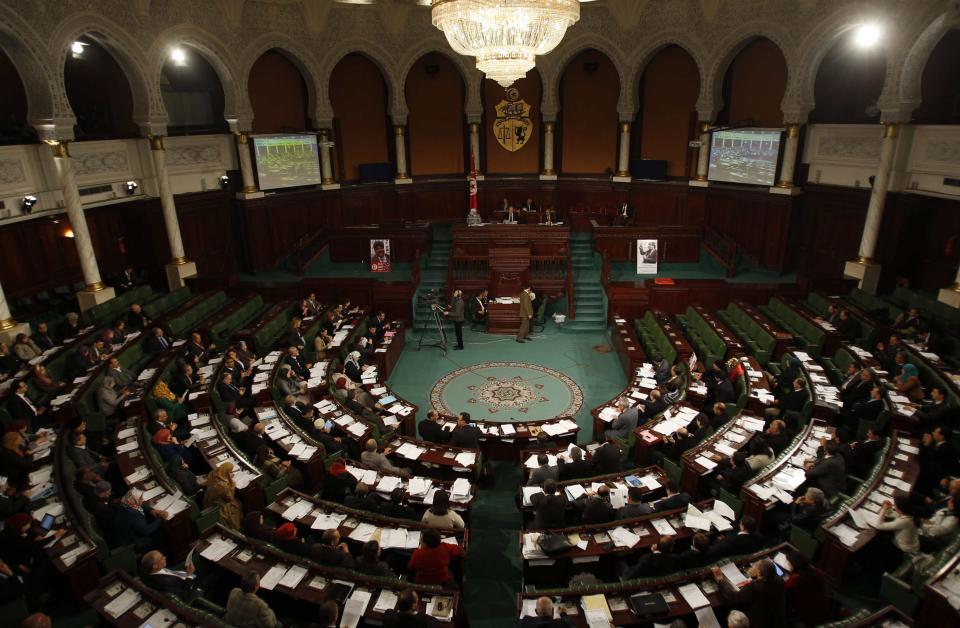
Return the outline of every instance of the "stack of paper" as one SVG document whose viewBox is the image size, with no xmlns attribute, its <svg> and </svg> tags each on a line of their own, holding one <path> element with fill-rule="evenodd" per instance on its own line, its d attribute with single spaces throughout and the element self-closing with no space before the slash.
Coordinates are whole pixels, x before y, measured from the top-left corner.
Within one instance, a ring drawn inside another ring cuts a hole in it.
<svg viewBox="0 0 960 628">
<path fill-rule="evenodd" d="M 623 547 L 630 548 L 636 545 L 640 541 L 640 536 L 629 530 L 621 526 L 610 530 L 609 534 L 614 543 L 618 547 Z"/>
<path fill-rule="evenodd" d="M 396 453 L 401 456 L 408 459 L 415 460 L 419 458 L 426 450 L 411 443 L 406 442 L 397 449 Z"/>
<path fill-rule="evenodd" d="M 458 464 L 464 467 L 468 467 L 474 465 L 476 461 L 476 454 L 472 452 L 461 452 L 456 455 L 455 459 Z"/>
<path fill-rule="evenodd" d="M 459 478 L 453 482 L 451 489 L 451 496 L 469 496 L 471 492 L 471 486 L 469 480 L 465 478 Z"/>
</svg>

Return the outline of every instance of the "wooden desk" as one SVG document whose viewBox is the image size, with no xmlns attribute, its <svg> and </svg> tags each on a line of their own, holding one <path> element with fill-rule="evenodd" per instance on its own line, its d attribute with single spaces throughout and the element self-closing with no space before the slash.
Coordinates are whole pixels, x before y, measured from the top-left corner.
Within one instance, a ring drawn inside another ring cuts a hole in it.
<svg viewBox="0 0 960 628">
<path fill-rule="evenodd" d="M 519 331 L 520 323 L 520 305 L 518 302 L 509 304 L 499 303 L 491 299 L 488 304 L 487 309 L 487 329 L 488 333 L 499 334 L 515 334 Z"/>
<path fill-rule="evenodd" d="M 952 605 L 947 597 L 948 592 L 945 588 L 943 583 L 948 578 L 954 579 L 958 577 L 958 565 L 960 565 L 960 553 L 957 553 L 924 586 L 923 602 L 918 617 L 918 626 L 948 626 L 955 627 L 960 626 L 960 612 Z"/>
<path fill-rule="evenodd" d="M 220 621 L 210 622 L 210 616 L 205 615 L 186 605 L 174 600 L 170 595 L 151 588 L 138 579 L 121 570 L 113 571 L 102 579 L 96 587 L 85 596 L 86 603 L 100 614 L 104 621 L 118 628 L 138 628 L 158 610 L 165 609 L 175 615 L 182 624 L 207 628 L 220 628 L 226 624 Z M 129 609 L 115 618 L 105 608 L 114 600 L 128 590 L 135 590 L 141 599 Z"/>
<path fill-rule="evenodd" d="M 428 477 L 443 480 L 452 480 L 463 478 L 473 481 L 478 479 L 482 463 L 480 449 L 474 449 L 455 447 L 423 441 L 403 436 L 395 436 L 388 444 L 389 451 L 388 455 L 395 464 L 401 467 L 412 467 L 416 473 Z M 407 442 L 425 450 L 415 461 L 397 454 L 396 450 Z M 465 468 L 455 460 L 455 456 L 460 453 L 475 453 L 475 463 Z"/>
<path fill-rule="evenodd" d="M 510 422 L 487 421 L 471 419 L 471 422 L 481 429 L 482 435 L 480 440 L 481 450 L 487 459 L 513 461 L 526 452 L 538 452 L 538 437 L 544 432 L 548 441 L 563 448 L 576 441 L 581 428 L 577 427 L 552 435 L 544 431 L 561 422 L 567 420 L 575 422 L 571 417 L 558 417 L 534 421 Z M 451 433 L 456 425 L 456 417 L 443 416 L 441 421 L 443 429 Z M 503 426 L 509 426 L 506 431 Z"/>
<path fill-rule="evenodd" d="M 488 224 L 476 227 L 471 227 L 462 224 L 453 226 L 453 254 L 486 255 L 491 246 L 507 246 L 512 247 L 523 246 L 530 247 L 532 255 L 553 255 L 569 252 L 570 227 L 566 225 L 534 225 Z"/>
<path fill-rule="evenodd" d="M 635 371 L 643 362 L 647 361 L 647 357 L 636 335 L 636 331 L 631 322 L 617 314 L 613 314 L 610 329 L 612 344 L 619 358 L 626 377 L 630 379 Z"/>
<path fill-rule="evenodd" d="M 728 447 L 736 452 L 746 447 L 756 432 L 746 427 L 747 423 L 744 418 L 756 419 L 762 422 L 762 418 L 756 417 L 747 412 L 742 412 L 728 421 L 717 431 L 698 445 L 684 452 L 681 457 L 682 467 L 680 483 L 682 491 L 694 495 L 698 494 L 701 478 L 713 475 L 716 471 L 716 467 L 709 468 L 698 460 L 702 457 L 706 458 L 715 463 L 719 463 L 723 460 L 731 458 L 731 453 L 718 451 L 718 444 L 724 448 Z"/>
<path fill-rule="evenodd" d="M 889 485 L 886 480 L 905 482 L 912 489 L 918 478 L 920 471 L 919 455 L 906 451 L 903 447 L 919 447 L 919 440 L 910 438 L 905 432 L 894 432 L 889 439 L 881 460 L 878 464 L 878 473 L 871 483 L 862 487 L 840 512 L 823 523 L 822 528 L 825 540 L 820 560 L 820 566 L 827 575 L 832 585 L 837 586 L 842 582 L 846 567 L 851 556 L 869 543 L 875 536 L 877 532 L 872 526 L 865 530 L 860 530 L 853 521 L 849 513 L 849 509 L 856 509 L 871 520 L 874 520 L 884 500 L 893 501 L 895 494 L 911 492 Z M 834 529 L 838 525 L 846 525 L 859 533 L 855 544 L 848 546 L 842 542 Z"/>
</svg>

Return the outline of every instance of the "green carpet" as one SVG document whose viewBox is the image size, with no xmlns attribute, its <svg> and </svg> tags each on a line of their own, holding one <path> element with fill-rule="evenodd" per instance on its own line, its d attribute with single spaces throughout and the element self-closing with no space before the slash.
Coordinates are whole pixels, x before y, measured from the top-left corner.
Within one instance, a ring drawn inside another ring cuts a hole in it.
<svg viewBox="0 0 960 628">
<path fill-rule="evenodd" d="M 592 429 L 591 409 L 606 402 L 621 391 L 626 384 L 626 379 L 616 353 L 601 353 L 594 350 L 593 346 L 610 344 L 606 332 L 566 333 L 549 321 L 544 331 L 534 335 L 535 340 L 521 344 L 515 342 L 513 336 L 485 334 L 464 329 L 465 351 L 454 351 L 451 342 L 446 356 L 437 347 L 426 347 L 417 352 L 418 333 L 408 332 L 407 344 L 388 383 L 400 396 L 420 406 L 420 419 L 431 408 L 430 393 L 436 382 L 455 370 L 490 362 L 520 362 L 543 366 L 558 371 L 572 380 L 583 394 L 582 404 L 575 417 L 581 428 L 580 441 L 589 443 Z M 455 411 L 466 411 L 476 418 L 497 418 L 484 410 L 477 413 L 478 404 L 465 403 L 463 408 L 449 408 Z M 557 407 L 566 404 L 558 396 Z M 449 330 L 449 340 L 453 341 L 453 332 Z M 522 421 L 522 415 L 518 413 L 515 418 Z M 463 399 L 469 395 L 464 391 Z"/>
<path fill-rule="evenodd" d="M 593 346 L 609 344 L 606 332 L 564 332 L 551 322 L 532 342 L 517 344 L 512 336 L 491 335 L 464 329 L 465 351 L 449 350 L 445 358 L 440 348 L 430 347 L 417 351 L 418 333 L 408 332 L 407 343 L 388 383 L 396 393 L 420 407 L 419 418 L 423 418 L 430 407 L 430 392 L 436 382 L 453 371 L 489 362 L 518 362 L 537 365 L 558 371 L 574 382 L 583 394 L 582 408 L 574 415 L 581 428 L 579 442 L 589 442 L 592 430 L 591 409 L 607 401 L 621 391 L 627 382 L 616 354 L 597 352 Z M 518 594 L 521 588 L 522 572 L 519 538 L 521 519 L 515 500 L 523 478 L 518 464 L 513 462 L 494 462 L 492 475 L 479 490 L 473 506 L 469 528 L 470 544 L 465 566 L 465 607 L 471 628 L 499 628 L 516 625 Z M 491 418 L 494 414 L 475 412 L 478 404 L 463 403 L 474 417 Z M 531 410 L 543 402 L 543 409 L 556 406 L 551 401 L 531 403 Z M 517 375 L 514 371 L 503 369 L 500 374 Z M 555 388 L 551 394 L 560 394 L 560 388 Z M 550 384 L 560 386 L 560 379 Z"/>
<path fill-rule="evenodd" d="M 304 278 L 351 278 L 356 277 L 376 279 L 383 281 L 409 281 L 410 277 L 411 264 L 406 262 L 393 262 L 391 273 L 374 273 L 370 271 L 368 262 L 331 262 L 329 248 L 325 248 L 315 262 L 305 269 Z M 293 270 L 282 266 L 253 273 L 241 273 L 240 277 L 241 281 L 282 283 L 287 282 L 296 282 L 301 280 Z"/>
<path fill-rule="evenodd" d="M 701 250 L 699 261 L 695 263 L 677 263 L 661 262 L 658 266 L 658 273 L 654 275 L 649 274 L 637 275 L 635 262 L 613 262 L 610 266 L 610 281 L 638 282 L 656 278 L 689 279 L 711 279 L 725 281 L 732 283 L 796 283 L 796 273 L 780 273 L 776 271 L 757 267 L 740 268 L 735 276 L 731 278 L 725 277 L 725 270 L 707 251 Z"/>
</svg>

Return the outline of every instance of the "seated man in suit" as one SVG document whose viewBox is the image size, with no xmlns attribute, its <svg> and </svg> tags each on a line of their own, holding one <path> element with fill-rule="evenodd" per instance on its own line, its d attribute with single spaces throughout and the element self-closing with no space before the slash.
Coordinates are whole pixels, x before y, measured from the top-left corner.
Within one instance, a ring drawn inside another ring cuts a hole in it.
<svg viewBox="0 0 960 628">
<path fill-rule="evenodd" d="M 618 226 L 624 226 L 630 223 L 633 214 L 633 210 L 625 200 L 618 208 L 615 223 Z"/>
<path fill-rule="evenodd" d="M 850 457 L 850 473 L 859 476 L 861 476 L 874 466 L 876 459 L 876 455 L 884 446 L 885 440 L 879 433 L 877 427 L 869 427 L 863 440 L 850 443 L 851 456 Z"/>
<path fill-rule="evenodd" d="M 48 330 L 48 325 L 44 322 L 39 322 L 36 331 L 31 337 L 31 339 L 36 346 L 42 351 L 46 351 L 53 348 L 56 344 L 53 339 Z"/>
<path fill-rule="evenodd" d="M 843 403 L 843 411 L 848 413 L 857 402 L 868 399 L 870 395 L 870 391 L 874 386 L 873 377 L 873 373 L 871 369 L 858 369 L 856 364 L 852 363 L 845 379 L 840 388 L 840 397 Z M 853 373 L 849 372 L 852 368 Z"/>
<path fill-rule="evenodd" d="M 856 402 L 852 405 L 849 413 L 841 417 L 839 423 L 846 427 L 852 433 L 857 433 L 859 428 L 859 421 L 862 420 L 872 422 L 876 421 L 885 408 L 881 390 L 878 386 L 872 385 L 867 398 Z"/>
<path fill-rule="evenodd" d="M 246 395 L 246 388 L 235 385 L 233 381 L 233 374 L 225 370 L 221 377 L 221 381 L 217 383 L 217 391 L 222 401 L 227 404 L 232 404 L 238 408 L 251 408 L 254 404 L 254 400 Z"/>
<path fill-rule="evenodd" d="M 558 463 L 559 477 L 561 481 L 590 477 L 594 474 L 592 462 L 583 459 L 583 450 L 578 447 L 571 450 L 569 454 L 570 462 L 566 462 L 561 459 Z"/>
<path fill-rule="evenodd" d="M 293 370 L 300 378 L 309 379 L 309 370 L 312 366 L 312 364 L 306 363 L 300 354 L 300 351 L 295 345 L 290 345 L 287 351 L 287 355 L 284 360 L 285 363 L 290 365 Z M 355 382 L 360 383 L 358 378 Z"/>
<path fill-rule="evenodd" d="M 46 414 L 47 410 L 46 406 L 38 403 L 34 403 L 27 395 L 28 387 L 27 382 L 22 380 L 16 384 L 13 394 L 7 403 L 7 409 L 13 419 L 26 421 L 30 425 L 42 415 Z"/>
<path fill-rule="evenodd" d="M 525 212 L 533 212 L 537 211 L 538 207 L 534 201 L 532 197 L 527 197 L 527 198 L 521 209 Z"/>
<path fill-rule="evenodd" d="M 517 224 L 517 215 L 516 211 L 512 205 L 507 208 L 503 223 L 506 224 Z"/>
<path fill-rule="evenodd" d="M 134 303 L 127 314 L 126 325 L 131 331 L 140 331 L 145 329 L 151 324 L 151 320 L 144 313 L 140 304 Z"/>
<path fill-rule="evenodd" d="M 650 547 L 651 553 L 642 555 L 636 563 L 627 569 L 623 576 L 624 579 L 644 577 L 662 576 L 671 574 L 679 568 L 677 556 L 673 554 L 673 538 L 668 536 L 661 536 L 659 542 Z"/>
<path fill-rule="evenodd" d="M 666 496 L 654 503 L 654 508 L 655 512 L 661 512 L 674 509 L 686 507 L 691 501 L 690 495 L 684 492 L 678 492 L 678 486 L 676 481 L 672 479 L 668 479 L 665 485 Z"/>
<path fill-rule="evenodd" d="M 625 439 L 631 434 L 636 427 L 639 419 L 639 413 L 637 407 L 631 407 L 629 398 L 625 397 L 619 401 L 618 407 L 620 414 L 610 423 L 610 428 L 604 431 L 604 436 L 605 440 L 610 440 L 614 438 Z"/>
<path fill-rule="evenodd" d="M 648 398 L 640 403 L 645 408 L 642 417 L 644 421 L 654 418 L 665 410 L 669 405 L 662 397 L 661 389 L 657 388 L 650 391 Z"/>
<path fill-rule="evenodd" d="M 822 445 L 823 449 L 823 456 L 816 461 L 806 464 L 806 482 L 821 489 L 829 499 L 846 489 L 846 467 L 844 459 L 839 450 L 840 446 L 836 441 L 829 441 Z"/>
<path fill-rule="evenodd" d="M 418 432 L 421 439 L 427 441 L 435 443 L 446 443 L 452 434 L 443 429 L 439 413 L 435 410 L 428 411 L 426 419 L 420 422 L 418 426 Z"/>
<path fill-rule="evenodd" d="M 405 589 L 399 593 L 395 609 L 388 610 L 384 613 L 383 624 L 384 628 L 435 628 L 441 624 L 436 619 L 420 611 L 420 601 L 416 590 L 410 589 Z"/>
<path fill-rule="evenodd" d="M 929 389 L 931 402 L 920 407 L 915 413 L 912 418 L 918 423 L 913 430 L 915 434 L 929 431 L 933 429 L 935 425 L 943 421 L 948 411 L 945 394 L 941 385 L 934 385 Z"/>
<path fill-rule="evenodd" d="M 838 332 L 847 340 L 854 343 L 861 335 L 861 325 L 857 320 L 850 315 L 849 311 L 845 309 L 841 309 L 839 313 L 839 317 L 835 326 Z"/>
<path fill-rule="evenodd" d="M 689 570 L 700 567 L 707 563 L 709 559 L 709 553 L 711 542 L 709 536 L 702 532 L 697 532 L 692 539 L 690 549 L 682 553 L 677 557 L 678 561 L 677 569 Z"/>
<path fill-rule="evenodd" d="M 469 424 L 470 418 L 469 413 L 462 412 L 458 415 L 457 422 L 457 426 L 451 436 L 448 445 L 457 447 L 479 449 L 479 440 L 482 435 L 481 430 L 477 426 Z"/>
<path fill-rule="evenodd" d="M 559 470 L 557 466 L 551 465 L 547 454 L 541 453 L 537 455 L 538 467 L 531 471 L 527 482 L 527 486 L 541 486 L 546 480 L 551 479 L 555 481 L 559 481 Z"/>
<path fill-rule="evenodd" d="M 623 453 L 618 444 L 612 440 L 608 440 L 605 444 L 595 450 L 592 458 L 594 471 L 596 475 L 614 473 L 620 470 Z"/>
<path fill-rule="evenodd" d="M 584 525 L 602 524 L 614 521 L 616 513 L 610 502 L 610 487 L 603 483 L 597 490 L 596 494 L 587 496 L 582 503 L 582 508 L 581 523 Z"/>
<path fill-rule="evenodd" d="M 789 445 L 792 440 L 794 435 L 787 427 L 786 423 L 781 419 L 774 419 L 770 424 L 768 428 L 764 433 L 764 437 L 768 446 L 777 454 L 784 450 Z"/>
<path fill-rule="evenodd" d="M 811 396 L 806 386 L 806 381 L 803 377 L 798 377 L 793 380 L 793 389 L 779 399 L 770 407 L 765 410 L 765 416 L 769 418 L 786 418 L 788 412 L 801 412 L 804 406 Z M 800 427 L 797 425 L 792 425 L 795 421 L 791 419 L 787 421 L 792 430 Z"/>
<path fill-rule="evenodd" d="M 187 343 L 185 349 L 186 360 L 198 367 L 206 362 L 208 351 L 215 346 L 211 344 L 209 347 L 204 345 L 201 334 L 195 331 L 191 333 L 190 339 Z"/>
<path fill-rule="evenodd" d="M 309 551 L 310 557 L 321 565 L 349 569 L 355 569 L 356 562 L 351 555 L 348 546 L 342 542 L 339 532 L 335 527 L 324 531 L 321 538 L 321 542 L 313 544 Z"/>
<path fill-rule="evenodd" d="M 164 330 L 160 327 L 154 327 L 152 333 L 145 342 L 145 351 L 150 354 L 158 354 L 164 352 L 172 346 L 172 343 L 166 338 Z"/>
<path fill-rule="evenodd" d="M 406 470 L 396 466 L 391 462 L 384 453 L 378 452 L 378 445 L 375 439 L 372 438 L 367 440 L 365 447 L 365 451 L 361 453 L 361 461 L 365 464 L 385 472 L 406 475 L 410 475 Z"/>
<path fill-rule="evenodd" d="M 205 383 L 205 379 L 203 374 L 194 374 L 194 370 L 192 365 L 188 363 L 183 363 L 170 386 L 173 393 L 181 398 L 185 393 L 195 391 L 202 387 Z"/>
<path fill-rule="evenodd" d="M 565 612 L 561 610 L 558 618 L 554 618 L 555 612 L 553 603 L 549 597 L 544 596 L 537 599 L 536 604 L 536 615 L 532 617 L 528 616 L 521 619 L 519 628 L 573 628 L 574 624 L 566 617 Z"/>
<path fill-rule="evenodd" d="M 627 504 L 622 507 L 616 512 L 616 520 L 630 519 L 647 515 L 654 512 L 650 505 L 643 502 L 644 491 L 641 487 L 631 486 L 627 492 Z"/>
<path fill-rule="evenodd" d="M 561 528 L 565 526 L 565 516 L 566 499 L 562 494 L 558 494 L 557 482 L 551 479 L 544 482 L 543 493 L 538 493 L 531 496 L 530 501 L 535 509 L 535 514 L 531 529 L 539 530 Z"/>
<path fill-rule="evenodd" d="M 757 531 L 757 522 L 751 515 L 742 515 L 737 533 L 725 536 L 714 544 L 709 553 L 709 563 L 731 556 L 753 553 L 761 549 L 764 544 L 763 538 Z"/>
<path fill-rule="evenodd" d="M 194 575 L 194 566 L 192 562 L 187 562 L 185 571 L 172 570 L 167 567 L 166 557 L 160 551 L 150 551 L 143 555 L 141 562 L 142 576 L 143 583 L 160 592 L 173 594 L 185 599 L 192 595 L 197 588 L 197 580 Z"/>
</svg>

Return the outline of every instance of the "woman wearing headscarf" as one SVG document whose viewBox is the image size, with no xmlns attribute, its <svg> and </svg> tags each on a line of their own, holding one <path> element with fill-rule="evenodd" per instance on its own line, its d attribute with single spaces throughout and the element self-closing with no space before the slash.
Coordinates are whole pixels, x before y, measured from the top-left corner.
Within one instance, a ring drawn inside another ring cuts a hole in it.
<svg viewBox="0 0 960 628">
<path fill-rule="evenodd" d="M 267 473 L 275 480 L 281 478 L 286 478 L 288 486 L 296 488 L 303 486 L 303 477 L 300 471 L 292 466 L 291 460 L 280 460 L 271 449 L 268 445 L 261 445 L 257 450 L 254 464 Z"/>
<path fill-rule="evenodd" d="M 171 421 L 175 422 L 182 421 L 187 415 L 187 408 L 170 389 L 165 381 L 161 380 L 156 383 L 151 393 L 158 407 L 166 410 Z"/>
<path fill-rule="evenodd" d="M 180 454 L 174 454 L 167 460 L 166 467 L 168 475 L 181 487 L 182 491 L 185 495 L 194 495 L 200 491 L 200 486 L 196 476 L 190 469 L 189 465 L 186 463 Z"/>
<path fill-rule="evenodd" d="M 335 373 L 332 379 L 333 383 L 333 394 L 339 398 L 344 399 L 349 395 L 349 391 L 355 388 L 356 386 L 347 376 L 342 373 Z"/>
<path fill-rule="evenodd" d="M 272 542 L 275 536 L 275 529 L 264 524 L 264 520 L 262 512 L 258 511 L 253 511 L 244 515 L 242 522 L 242 532 L 249 538 L 265 541 Z"/>
<path fill-rule="evenodd" d="M 340 503 L 344 503 L 347 494 L 352 492 L 357 483 L 356 479 L 347 469 L 345 462 L 342 460 L 334 460 L 329 467 L 327 477 L 323 483 L 323 499 Z"/>
<path fill-rule="evenodd" d="M 241 505 L 236 498 L 236 487 L 232 475 L 234 467 L 231 462 L 224 462 L 208 474 L 203 503 L 205 509 L 215 506 L 219 508 L 220 518 L 223 523 L 234 529 L 240 529 L 241 519 L 243 514 Z"/>
<path fill-rule="evenodd" d="M 348 354 L 344 363 L 344 374 L 352 381 L 357 384 L 361 383 L 363 369 L 360 363 L 361 354 L 357 351 L 353 351 Z"/>
<path fill-rule="evenodd" d="M 159 430 L 153 435 L 152 440 L 153 445 L 156 449 L 163 460 L 168 461 L 175 456 L 182 458 L 187 457 L 188 453 L 187 449 L 174 437 L 169 429 L 164 428 Z"/>
<path fill-rule="evenodd" d="M 921 383 L 918 376 L 918 368 L 913 364 L 907 362 L 902 365 L 900 374 L 895 379 L 895 384 L 897 391 L 906 396 L 912 401 L 921 401 L 926 397 Z"/>
<path fill-rule="evenodd" d="M 159 529 L 167 515 L 165 511 L 145 508 L 140 489 L 132 488 L 121 499 L 120 506 L 116 511 L 113 528 L 115 537 L 113 545 L 116 547 L 132 545 L 138 554 L 153 548 L 153 534 Z"/>
<path fill-rule="evenodd" d="M 302 538 L 298 537 L 296 525 L 290 522 L 285 522 L 275 530 L 273 544 L 283 551 L 299 556 L 306 557 L 308 552 L 308 547 Z"/>
</svg>

